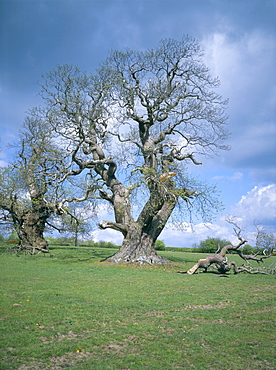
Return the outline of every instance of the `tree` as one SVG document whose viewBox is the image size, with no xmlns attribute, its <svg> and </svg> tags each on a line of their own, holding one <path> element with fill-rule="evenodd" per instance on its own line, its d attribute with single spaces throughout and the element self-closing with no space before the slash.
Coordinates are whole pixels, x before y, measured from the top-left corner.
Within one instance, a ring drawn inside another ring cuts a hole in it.
<svg viewBox="0 0 276 370">
<path fill-rule="evenodd" d="M 71 204 L 70 208 L 70 212 L 67 212 L 62 218 L 62 227 L 63 231 L 67 234 L 73 234 L 74 244 L 75 246 L 79 246 L 79 236 L 88 235 L 91 230 L 91 215 L 95 211 L 89 207 L 89 204 L 83 205 L 83 202 L 80 207 L 77 202 Z"/>
<path fill-rule="evenodd" d="M 165 245 L 164 241 L 160 240 L 156 240 L 155 245 L 155 249 L 158 250 L 165 250 Z"/>
<path fill-rule="evenodd" d="M 72 65 L 59 66 L 44 77 L 41 94 L 46 104 L 45 116 L 58 138 L 63 155 L 68 161 L 68 171 L 66 176 L 75 175 L 87 171 L 92 180 L 97 182 L 97 199 L 107 202 L 113 208 L 115 221 L 101 221 L 99 225 L 102 229 L 111 228 L 122 232 L 124 239 L 121 249 L 108 260 L 114 262 L 126 261 L 131 262 L 165 263 L 164 258 L 158 256 L 153 246 L 176 207 L 182 206 L 182 214 L 191 217 L 191 211 L 208 221 L 218 209 L 219 203 L 216 199 L 215 189 L 190 178 L 187 169 L 188 165 L 200 165 L 199 157 L 213 154 L 219 149 L 227 149 L 223 142 L 227 138 L 225 109 L 227 102 L 214 90 L 219 84 L 218 79 L 213 79 L 201 59 L 202 52 L 200 47 L 194 39 L 186 36 L 180 41 L 167 39 L 160 42 L 157 48 L 144 51 L 112 51 L 110 56 L 100 67 L 96 75 L 88 75 Z"/>
<path fill-rule="evenodd" d="M 49 181 L 51 176 L 49 169 L 55 167 L 57 162 L 56 154 L 48 134 L 43 127 L 38 121 L 34 122 L 27 117 L 24 127 L 28 128 L 21 139 L 21 147 L 16 162 L 8 167 L 1 169 L 0 180 L 1 191 L 0 202 L 0 206 L 2 210 L 6 211 L 7 220 L 11 220 L 19 238 L 19 249 L 34 248 L 44 252 L 48 252 L 47 242 L 43 237 L 43 232 L 45 228 L 46 222 L 54 210 L 52 205 L 45 198 L 47 194 Z"/>
<path fill-rule="evenodd" d="M 225 246 L 221 248 L 219 247 L 214 255 L 207 256 L 205 259 L 201 259 L 191 268 L 186 272 L 190 275 L 194 274 L 198 269 L 203 268 L 205 273 L 210 266 L 214 266 L 219 273 L 224 274 L 228 272 L 233 268 L 235 274 L 242 272 L 252 273 L 272 274 L 276 274 L 275 266 L 272 268 L 253 268 L 250 263 L 251 260 L 257 261 L 258 263 L 262 263 L 264 259 L 269 258 L 276 246 L 276 241 L 274 236 L 266 233 L 261 227 L 257 226 L 256 241 L 256 246 L 257 252 L 253 254 L 244 254 L 246 250 L 241 248 L 247 241 L 242 235 L 242 229 L 233 219 L 226 220 L 235 227 L 233 229 L 239 241 L 239 243 L 235 246 L 231 244 Z M 239 267 L 235 261 L 228 262 L 226 254 L 230 252 L 237 253 L 245 263 Z"/>
<path fill-rule="evenodd" d="M 31 249 L 33 251 L 49 252 L 48 244 L 43 235 L 46 226 L 55 227 L 50 221 L 53 215 L 59 215 L 70 212 L 65 206 L 66 201 L 78 199 L 69 195 L 63 180 L 64 180 L 65 167 L 57 145 L 47 125 L 47 121 L 42 119 L 39 110 L 33 110 L 26 119 L 24 125 L 24 130 L 21 135 L 20 144 L 20 149 L 14 162 L 8 167 L 0 169 L 0 208 L 2 212 L 1 221 L 12 224 L 19 238 L 19 250 Z M 91 190 L 88 187 L 86 194 Z"/>
<path fill-rule="evenodd" d="M 239 249 L 243 252 L 242 253 L 246 255 L 247 254 L 257 253 L 258 251 L 258 249 L 251 246 L 252 245 L 247 244 L 245 245 Z"/>
<path fill-rule="evenodd" d="M 196 247 L 196 251 L 202 253 L 214 253 L 217 251 L 218 247 L 223 247 L 226 245 L 230 244 L 230 242 L 226 240 L 223 240 L 219 238 L 213 238 L 209 237 L 205 240 L 200 242 L 198 246 Z"/>
</svg>

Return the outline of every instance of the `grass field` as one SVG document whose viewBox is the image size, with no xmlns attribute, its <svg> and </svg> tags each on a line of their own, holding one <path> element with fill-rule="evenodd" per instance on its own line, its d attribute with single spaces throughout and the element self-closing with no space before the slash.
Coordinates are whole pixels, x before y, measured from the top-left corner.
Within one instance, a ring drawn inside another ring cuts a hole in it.
<svg viewBox="0 0 276 370">
<path fill-rule="evenodd" d="M 20 256 L 6 252 L 6 247 L 1 247 L 1 260 L 0 369 L 28 370 L 33 369 L 132 369 L 166 370 L 175 369 L 244 370 L 275 369 L 275 275 L 230 274 L 227 278 L 211 273 L 190 275 L 173 273 L 178 270 L 186 270 L 205 255 L 181 252 L 159 252 L 172 261 L 173 265 L 164 267 L 108 265 L 99 261 L 116 251 L 108 249 L 57 247 L 51 251 L 52 255 Z M 276 256 L 264 262 L 268 265 L 275 261 Z"/>
</svg>

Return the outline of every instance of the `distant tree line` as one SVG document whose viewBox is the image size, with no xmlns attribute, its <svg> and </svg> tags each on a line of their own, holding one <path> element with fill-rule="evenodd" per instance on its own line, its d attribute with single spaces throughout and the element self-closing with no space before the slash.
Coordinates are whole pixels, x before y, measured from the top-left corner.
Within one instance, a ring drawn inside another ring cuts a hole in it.
<svg viewBox="0 0 276 370">
<path fill-rule="evenodd" d="M 64 236 L 63 236 L 55 238 L 53 237 L 47 237 L 45 238 L 47 241 L 49 245 L 60 246 L 75 246 L 75 236 L 68 237 Z M 79 241 L 78 246 L 82 247 L 107 248 L 119 248 L 119 246 L 111 242 L 107 241 L 100 241 L 96 242 L 92 240 L 83 240 Z M 19 243 L 19 239 L 16 233 L 16 232 L 13 231 L 7 236 L 6 237 L 1 234 L 0 235 L 0 243 L 11 245 L 15 245 L 15 244 Z"/>
<path fill-rule="evenodd" d="M 191 248 L 191 252 L 204 253 L 216 253 L 216 251 L 220 248 L 222 248 L 227 245 L 229 245 L 232 243 L 229 241 L 224 239 L 207 237 L 206 239 L 202 241 L 198 244 L 194 244 L 194 248 Z M 256 253 L 261 249 L 257 247 L 252 247 L 251 245 L 247 244 L 246 243 L 240 250 L 245 254 L 246 254 Z M 228 252 L 231 254 L 231 251 Z"/>
<path fill-rule="evenodd" d="M 166 247 L 165 242 L 158 239 L 155 243 L 155 249 L 159 251 L 166 251 L 190 252 L 197 253 L 215 253 L 219 247 L 222 248 L 227 245 L 231 244 L 231 242 L 224 239 L 207 237 L 206 239 L 202 241 L 198 244 L 194 244 L 192 248 L 188 248 Z M 81 240 L 78 245 L 81 247 L 100 248 L 119 248 L 121 247 L 109 241 L 101 241 L 85 240 Z M 57 238 L 51 237 L 47 237 L 46 239 L 49 245 L 64 246 L 75 246 L 75 236 L 62 236 Z M 19 241 L 16 232 L 12 232 L 6 237 L 0 234 L 0 243 L 15 244 Z M 247 254 L 252 254 L 259 252 L 260 248 L 256 247 L 246 244 L 241 249 L 242 253 Z M 231 251 L 228 252 L 231 254 Z"/>
<path fill-rule="evenodd" d="M 86 240 L 82 240 L 78 242 L 78 246 L 82 247 L 99 248 L 115 248 L 119 249 L 119 246 L 109 241 L 100 241 Z M 49 245 L 60 246 L 75 246 L 75 236 L 62 236 L 57 238 L 51 237 L 45 237 Z M 13 231 L 6 237 L 0 234 L 0 243 L 17 244 L 19 241 L 18 237 L 15 231 Z M 155 250 L 166 250 L 165 244 L 162 240 L 157 240 L 155 244 Z"/>
</svg>

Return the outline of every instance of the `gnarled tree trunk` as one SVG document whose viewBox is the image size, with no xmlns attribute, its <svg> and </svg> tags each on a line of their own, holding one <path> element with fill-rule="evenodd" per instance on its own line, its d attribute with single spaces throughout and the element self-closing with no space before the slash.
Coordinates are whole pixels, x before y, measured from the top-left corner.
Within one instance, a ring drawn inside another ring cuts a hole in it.
<svg viewBox="0 0 276 370">
<path fill-rule="evenodd" d="M 17 205 L 17 207 L 13 207 L 13 211 L 12 216 L 14 221 L 14 225 L 19 238 L 19 250 L 31 250 L 33 254 L 35 250 L 40 251 L 45 253 L 49 252 L 48 246 L 48 242 L 44 238 L 43 233 L 45 228 L 46 220 L 49 216 L 47 210 L 43 209 L 27 210 L 21 206 Z"/>
<path fill-rule="evenodd" d="M 126 262 L 132 263 L 137 262 L 141 264 L 145 263 L 152 264 L 164 264 L 168 262 L 168 260 L 161 256 L 157 254 L 154 245 L 155 241 L 151 235 L 144 232 L 141 227 L 136 223 L 131 224 L 133 225 L 129 225 L 128 230 L 123 242 L 122 246 L 119 251 L 112 256 L 106 259 L 107 261 L 115 263 Z"/>
<path fill-rule="evenodd" d="M 130 205 L 125 203 L 125 200 L 121 197 L 115 209 L 120 210 L 122 223 L 115 223 L 107 221 L 102 221 L 99 225 L 101 229 L 112 228 L 121 232 L 124 236 L 123 244 L 119 251 L 107 259 L 108 261 L 116 263 L 121 262 L 133 262 L 154 264 L 152 263 L 161 264 L 168 263 L 168 260 L 157 254 L 154 246 L 155 242 L 165 226 L 177 202 L 177 197 L 169 193 L 165 194 L 160 191 L 159 185 L 154 184 L 154 189 L 151 189 L 151 195 L 143 208 L 136 222 L 134 221 L 130 213 Z M 119 220 L 118 212 L 115 212 L 116 220 Z M 121 216 L 125 213 L 123 217 Z"/>
<path fill-rule="evenodd" d="M 31 211 L 26 211 L 22 216 L 21 220 L 17 223 L 16 228 L 17 233 L 19 238 L 19 250 L 32 250 L 33 252 L 36 250 L 41 251 L 45 253 L 49 252 L 48 246 L 48 242 L 44 239 L 43 234 L 45 227 L 46 222 L 44 218 L 44 214 L 40 214 L 38 210 L 37 212 Z"/>
</svg>

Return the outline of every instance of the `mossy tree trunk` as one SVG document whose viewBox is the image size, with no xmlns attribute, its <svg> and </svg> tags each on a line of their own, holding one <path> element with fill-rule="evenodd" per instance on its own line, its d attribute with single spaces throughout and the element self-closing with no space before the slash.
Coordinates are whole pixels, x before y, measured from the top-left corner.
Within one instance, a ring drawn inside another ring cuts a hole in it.
<svg viewBox="0 0 276 370">
<path fill-rule="evenodd" d="M 44 205 L 39 207 L 35 207 L 31 209 L 26 208 L 21 204 L 16 203 L 14 201 L 9 211 L 13 220 L 13 223 L 19 239 L 19 250 L 29 250 L 33 253 L 36 251 L 41 251 L 45 253 L 49 253 L 48 243 L 45 239 L 43 235 L 45 228 L 46 224 L 46 220 L 50 217 L 51 213 L 50 209 Z"/>
</svg>

